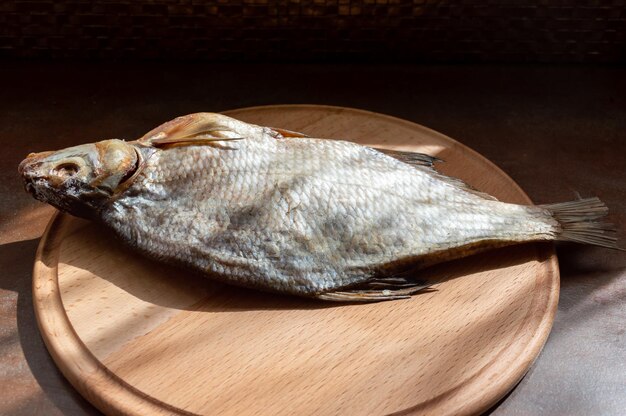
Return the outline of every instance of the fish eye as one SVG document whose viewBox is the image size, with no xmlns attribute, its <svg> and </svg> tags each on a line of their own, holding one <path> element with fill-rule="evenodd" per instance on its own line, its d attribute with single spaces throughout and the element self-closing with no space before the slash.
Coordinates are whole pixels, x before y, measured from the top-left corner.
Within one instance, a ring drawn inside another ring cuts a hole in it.
<svg viewBox="0 0 626 416">
<path fill-rule="evenodd" d="M 54 168 L 55 173 L 60 176 L 66 177 L 70 177 L 75 175 L 79 170 L 80 168 L 77 164 L 70 162 L 65 162 L 58 165 Z"/>
</svg>

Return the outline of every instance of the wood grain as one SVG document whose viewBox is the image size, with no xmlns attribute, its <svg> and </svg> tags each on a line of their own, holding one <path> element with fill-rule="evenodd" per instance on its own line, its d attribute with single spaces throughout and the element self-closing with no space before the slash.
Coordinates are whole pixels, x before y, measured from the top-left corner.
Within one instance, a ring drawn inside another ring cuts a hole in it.
<svg viewBox="0 0 626 416">
<path fill-rule="evenodd" d="M 502 249 L 432 268 L 424 273 L 427 278 L 446 278 L 435 290 L 406 300 L 365 305 L 341 305 L 237 289 L 213 283 L 183 271 L 161 266 L 130 253 L 96 225 L 63 215 L 55 216 L 41 242 L 35 266 L 33 285 L 35 307 L 42 334 L 52 356 L 70 382 L 90 401 L 107 414 L 248 414 L 253 415 L 326 414 L 474 414 L 490 407 L 516 384 L 540 352 L 551 327 L 558 299 L 558 268 L 551 244 L 524 245 Z M 528 197 L 507 175 L 475 152 L 445 136 L 418 125 L 391 117 L 353 109 L 306 105 L 247 108 L 226 113 L 247 121 L 299 131 L 319 137 L 346 139 L 381 147 L 428 152 L 447 161 L 437 168 L 509 202 L 530 203 Z"/>
</svg>

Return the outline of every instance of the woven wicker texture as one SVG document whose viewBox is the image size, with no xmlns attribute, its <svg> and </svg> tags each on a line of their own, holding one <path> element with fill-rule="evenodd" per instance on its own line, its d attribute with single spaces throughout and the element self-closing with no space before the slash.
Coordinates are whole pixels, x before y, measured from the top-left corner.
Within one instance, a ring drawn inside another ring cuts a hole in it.
<svg viewBox="0 0 626 416">
<path fill-rule="evenodd" d="M 177 0 L 114 0 L 94 2 L 82 0 L 57 1 L 51 0 L 28 1 L 7 0 L 0 2 L 0 56 L 18 58 L 172 59 L 220 61 L 260 61 L 283 62 L 306 61 L 433 62 L 626 62 L 626 0 L 482 0 L 360 0 L 285 0 L 207 1 Z"/>
</svg>

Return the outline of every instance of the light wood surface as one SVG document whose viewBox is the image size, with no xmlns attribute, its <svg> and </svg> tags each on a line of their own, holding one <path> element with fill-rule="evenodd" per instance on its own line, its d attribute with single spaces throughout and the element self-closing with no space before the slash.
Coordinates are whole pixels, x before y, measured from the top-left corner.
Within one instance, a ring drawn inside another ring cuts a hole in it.
<svg viewBox="0 0 626 416">
<path fill-rule="evenodd" d="M 556 309 L 559 287 L 558 268 L 551 244 L 523 245 L 494 251 L 433 268 L 423 273 L 435 279 L 448 278 L 433 291 L 405 300 L 362 305 L 344 305 L 254 292 L 208 282 L 187 272 L 159 265 L 129 252 L 95 224 L 58 214 L 51 222 L 40 243 L 33 278 L 34 303 L 42 335 L 54 359 L 67 378 L 89 400 L 107 414 L 323 415 L 428 414 L 473 414 L 487 409 L 514 387 L 538 355 L 548 335 Z M 370 145 L 430 153 L 447 161 L 438 165 L 440 171 L 462 178 L 477 188 L 508 202 L 529 203 L 528 197 L 508 176 L 480 155 L 449 138 L 424 127 L 395 118 L 358 110 L 323 106 L 293 105 L 249 108 L 226 113 L 249 122 L 300 131 L 318 137 L 347 139 Z"/>
</svg>

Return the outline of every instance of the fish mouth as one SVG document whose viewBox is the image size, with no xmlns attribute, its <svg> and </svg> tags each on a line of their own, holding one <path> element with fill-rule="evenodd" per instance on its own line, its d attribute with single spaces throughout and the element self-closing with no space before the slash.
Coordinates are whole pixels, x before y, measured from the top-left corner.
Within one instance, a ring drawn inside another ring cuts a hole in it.
<svg viewBox="0 0 626 416">
<path fill-rule="evenodd" d="M 46 202 L 46 200 L 43 194 L 42 190 L 46 187 L 47 183 L 46 179 L 42 177 L 24 177 L 24 190 L 36 199 L 41 201 Z"/>
<path fill-rule="evenodd" d="M 33 196 L 37 197 L 37 187 L 34 183 L 40 184 L 46 179 L 36 173 L 37 168 L 41 163 L 37 161 L 38 160 L 30 155 L 19 164 L 18 169 L 18 174 L 22 177 L 24 184 L 25 190 Z"/>
<path fill-rule="evenodd" d="M 45 152 L 33 153 L 28 154 L 26 158 L 19 163 L 18 168 L 18 173 L 22 178 L 24 182 L 24 186 L 25 190 L 38 200 L 42 200 L 42 190 L 49 186 L 51 178 L 43 172 L 42 167 L 47 157 L 54 153 L 54 151 L 43 151 Z"/>
</svg>

